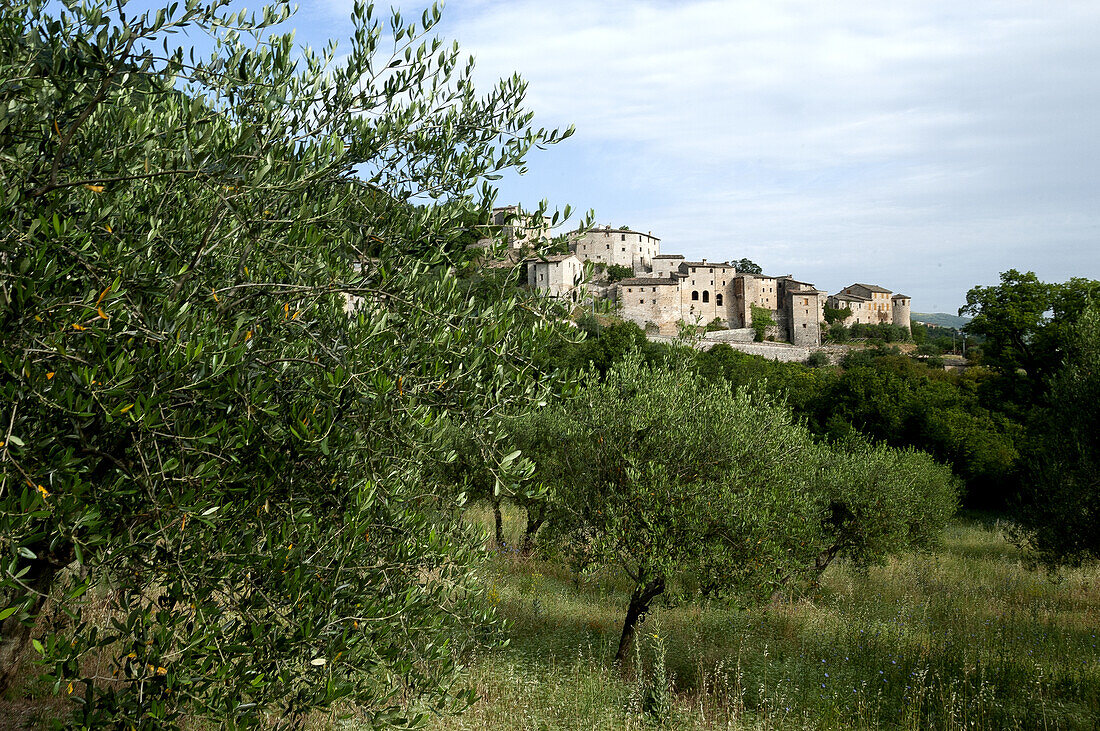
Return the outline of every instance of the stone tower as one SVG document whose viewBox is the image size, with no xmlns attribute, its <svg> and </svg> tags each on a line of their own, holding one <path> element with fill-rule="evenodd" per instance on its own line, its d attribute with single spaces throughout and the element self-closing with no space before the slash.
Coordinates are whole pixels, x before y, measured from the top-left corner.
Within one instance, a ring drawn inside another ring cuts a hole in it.
<svg viewBox="0 0 1100 731">
<path fill-rule="evenodd" d="M 911 315 L 911 300 L 908 296 L 901 294 L 894 294 L 891 299 L 892 303 L 892 316 L 893 324 L 899 326 L 903 327 L 907 330 L 911 329 L 910 321 Z"/>
</svg>

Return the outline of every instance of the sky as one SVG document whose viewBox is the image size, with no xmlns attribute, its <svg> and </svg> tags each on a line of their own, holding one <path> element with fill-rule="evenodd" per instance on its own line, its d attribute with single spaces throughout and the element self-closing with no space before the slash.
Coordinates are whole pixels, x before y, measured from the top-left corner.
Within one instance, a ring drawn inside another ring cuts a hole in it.
<svg viewBox="0 0 1100 731">
<path fill-rule="evenodd" d="M 996 284 L 999 273 L 1014 267 L 1053 282 L 1079 276 L 1100 279 L 1100 42 L 1100 3 L 1088 1 L 898 0 L 893 2 L 796 0 L 451 0 L 436 32 L 475 57 L 480 86 L 516 72 L 529 81 L 527 102 L 541 127 L 576 125 L 576 134 L 561 144 L 529 155 L 527 174 L 500 180 L 498 203 L 532 206 L 545 197 L 553 205 L 595 210 L 597 222 L 652 232 L 662 239 L 662 252 L 715 260 L 751 258 L 772 275 L 792 274 L 832 293 L 854 282 L 874 283 L 911 296 L 917 312 L 955 312 L 972 286 Z M 299 41 L 320 48 L 328 38 L 347 38 L 351 0 L 303 0 L 291 23 Z M 422 5 L 403 2 L 405 14 L 419 16 Z"/>
</svg>

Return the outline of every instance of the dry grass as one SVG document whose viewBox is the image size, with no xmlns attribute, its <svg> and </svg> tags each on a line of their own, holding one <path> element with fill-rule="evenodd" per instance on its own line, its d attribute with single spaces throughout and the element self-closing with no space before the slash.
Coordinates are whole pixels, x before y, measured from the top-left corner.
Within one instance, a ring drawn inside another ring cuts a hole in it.
<svg viewBox="0 0 1100 731">
<path fill-rule="evenodd" d="M 746 728 L 777 729 L 888 728 L 1093 729 L 1100 726 L 1100 568 L 1094 564 L 1054 576 L 1026 569 L 1021 555 L 997 527 L 959 520 L 946 530 L 944 549 L 932 555 L 906 555 L 864 572 L 842 564 L 830 568 L 816 593 L 775 609 L 683 604 L 654 610 L 642 633 L 646 670 L 638 680 L 624 680 L 611 664 L 626 603 L 625 583 L 610 573 L 577 581 L 561 566 L 500 553 L 491 562 L 486 580 L 502 614 L 510 620 L 509 646 L 471 659 L 468 679 L 482 699 L 462 717 L 432 719 L 431 729 L 631 728 L 664 724 L 676 728 Z M 639 684 L 658 687 L 659 658 L 672 693 L 670 707 L 660 717 L 637 706 Z M 507 514 L 506 527 L 516 532 L 519 515 Z"/>
</svg>

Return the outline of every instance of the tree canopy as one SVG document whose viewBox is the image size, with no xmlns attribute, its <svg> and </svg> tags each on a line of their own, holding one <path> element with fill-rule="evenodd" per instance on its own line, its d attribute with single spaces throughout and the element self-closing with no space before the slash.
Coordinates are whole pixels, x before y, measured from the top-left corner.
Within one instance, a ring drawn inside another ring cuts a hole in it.
<svg viewBox="0 0 1100 731">
<path fill-rule="evenodd" d="M 1014 381 L 1022 381 L 1027 390 L 1041 389 L 1043 381 L 1059 367 L 1065 354 L 1067 340 L 1077 316 L 1083 311 L 1088 301 L 1100 297 L 1100 281 L 1076 278 L 1058 284 L 1044 283 L 1032 272 L 1021 273 L 1014 269 L 1001 273 L 999 285 L 973 287 L 967 294 L 967 304 L 959 309 L 959 315 L 969 314 L 973 317 L 963 330 L 983 337 L 982 362 Z"/>
<path fill-rule="evenodd" d="M 454 274 L 464 260 L 462 221 L 487 216 L 498 171 L 523 166 L 527 152 L 569 134 L 533 128 L 520 78 L 506 79 L 479 97 L 458 47 L 427 39 L 440 17 L 437 6 L 411 22 L 397 14 L 382 22 L 369 4 L 355 4 L 351 45 L 313 53 L 268 30 L 291 13 L 284 2 L 252 14 L 228 12 L 225 1 L 177 3 L 155 12 L 130 12 L 125 2 L 94 1 L 61 7 L 21 1 L 0 7 L 0 368 L 0 621 L 0 685 L 11 686 L 19 656 L 46 601 L 71 620 L 53 625 L 35 648 L 52 688 L 72 701 L 75 725 L 174 728 L 187 716 L 226 727 L 297 724 L 308 710 L 351 697 L 374 724 L 404 723 L 414 705 L 462 706 L 449 681 L 460 651 L 490 619 L 469 580 L 476 540 L 457 520 L 455 492 L 429 488 L 441 419 L 479 421 L 514 399 L 532 397 L 547 387 L 532 358 L 559 320 L 518 315 L 548 306 L 511 288 L 491 304 L 471 295 Z M 169 44 L 185 31 L 211 34 L 215 48 L 206 58 Z"/>
<path fill-rule="evenodd" d="M 837 451 L 815 441 L 808 429 L 794 421 L 789 409 L 762 393 L 699 378 L 688 362 L 646 365 L 638 352 L 613 365 L 601 380 L 594 373 L 579 400 L 546 406 L 528 417 L 556 442 L 556 450 L 534 451 L 535 473 L 548 487 L 552 513 L 547 538 L 581 570 L 610 563 L 622 569 L 634 586 L 616 657 L 622 663 L 628 656 L 636 625 L 654 600 L 686 574 L 710 596 L 766 597 L 811 582 L 838 554 L 863 563 L 877 561 L 889 553 L 931 545 L 954 508 L 954 483 L 948 470 L 923 454 L 863 444 Z"/>
</svg>

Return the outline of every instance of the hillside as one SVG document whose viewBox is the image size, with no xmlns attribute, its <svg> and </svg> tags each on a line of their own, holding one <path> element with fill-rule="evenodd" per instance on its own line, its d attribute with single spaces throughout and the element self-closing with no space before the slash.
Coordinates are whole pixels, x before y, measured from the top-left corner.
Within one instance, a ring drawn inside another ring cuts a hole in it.
<svg viewBox="0 0 1100 731">
<path fill-rule="evenodd" d="M 969 322 L 971 318 L 963 317 L 946 313 L 919 313 L 913 312 L 911 315 L 911 320 L 922 323 L 935 325 L 941 327 L 960 329 Z"/>
</svg>

